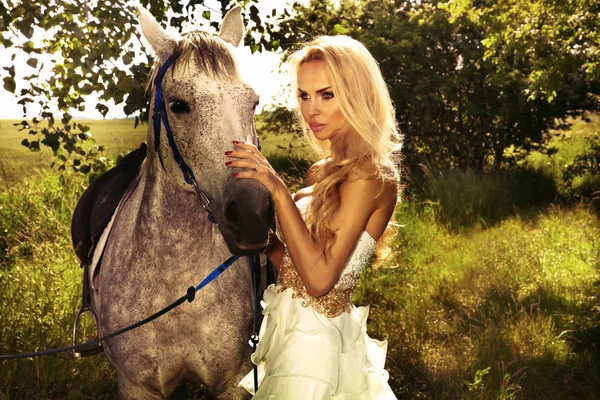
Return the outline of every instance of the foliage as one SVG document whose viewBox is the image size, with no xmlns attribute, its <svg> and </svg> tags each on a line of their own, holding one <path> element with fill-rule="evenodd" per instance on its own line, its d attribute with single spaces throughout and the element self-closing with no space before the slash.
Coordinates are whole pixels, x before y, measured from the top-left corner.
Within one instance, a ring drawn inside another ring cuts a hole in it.
<svg viewBox="0 0 600 400">
<path fill-rule="evenodd" d="M 499 70 L 506 70 L 518 65 L 527 66 L 529 87 L 527 91 L 530 98 L 545 97 L 550 103 L 559 96 L 576 98 L 580 95 L 574 91 L 590 89 L 594 101 L 598 100 L 598 80 L 600 76 L 600 34 L 597 28 L 600 18 L 600 3 L 593 0 L 574 0 L 566 1 L 544 0 L 533 1 L 519 0 L 501 0 L 485 1 L 485 7 L 478 6 L 474 11 L 473 5 L 484 4 L 478 1 L 464 0 L 452 0 L 449 5 L 458 9 L 460 14 L 468 14 L 469 18 L 482 19 L 488 28 L 488 35 L 482 43 L 486 49 L 484 57 L 493 61 Z"/>
<path fill-rule="evenodd" d="M 33 70 L 27 77 L 24 71 L 16 71 L 14 65 L 4 66 L 7 76 L 3 76 L 4 88 L 10 92 L 15 93 L 17 79 L 23 79 L 28 83 L 17 95 L 25 113 L 33 101 L 38 101 L 42 111 L 38 118 L 21 122 L 22 130 L 31 135 L 22 144 L 35 152 L 43 145 L 50 147 L 63 170 L 69 165 L 78 172 L 101 171 L 104 167 L 103 147 L 94 144 L 86 126 L 72 121 L 70 110 L 84 111 L 84 96 L 95 92 L 102 101 L 95 107 L 104 117 L 107 113 L 109 100 L 122 106 L 126 114 L 135 116 L 135 125 L 148 119 L 149 96 L 145 91 L 151 60 L 143 60 L 139 53 L 140 38 L 137 29 L 137 16 L 130 2 L 123 0 L 109 2 L 96 0 L 90 1 L 42 2 L 8 0 L 0 2 L 0 44 L 6 48 L 15 48 L 29 56 L 27 63 Z M 180 30 L 185 27 L 187 21 L 218 28 L 218 22 L 211 20 L 211 10 L 206 7 L 203 0 L 191 0 L 184 5 L 175 0 L 141 0 L 141 5 L 149 9 L 160 21 Z M 248 31 L 244 41 L 255 51 L 286 48 L 286 41 L 279 38 L 269 15 L 261 19 L 256 6 L 257 0 L 237 1 L 247 8 L 243 14 L 248 21 Z M 44 63 L 50 63 L 52 76 L 46 83 L 40 78 Z M 234 5 L 230 0 L 220 0 L 221 8 L 220 13 L 224 13 Z"/>
<path fill-rule="evenodd" d="M 407 0 L 319 1 L 313 0 L 307 7 L 295 3 L 293 16 L 280 20 L 280 29 L 293 35 L 293 42 L 301 43 L 318 34 L 349 34 L 364 43 L 378 61 L 396 107 L 398 122 L 407 139 L 406 161 L 413 166 L 423 161 L 441 169 L 449 166 L 481 171 L 490 166 L 500 167 L 513 164 L 532 150 L 542 150 L 551 128 L 565 128 L 565 118 L 596 108 L 600 88 L 597 73 L 597 42 L 596 27 L 600 21 L 594 2 L 584 1 L 576 2 L 579 22 L 569 25 L 572 9 L 565 7 L 544 5 L 555 1 L 531 2 L 507 0 L 483 2 L 464 0 L 416 2 Z M 516 33 L 516 27 L 528 25 L 529 14 L 521 9 L 521 3 L 536 4 L 537 30 L 523 37 Z M 563 39 L 550 55 L 539 51 L 539 57 L 531 57 L 531 47 L 536 48 L 536 41 L 552 42 L 558 35 Z M 509 35 L 511 44 L 507 51 L 498 37 Z M 517 148 L 510 159 L 504 156 L 509 147 Z M 583 50 L 583 43 L 589 43 L 589 54 Z M 502 30 L 502 22 L 508 20 L 507 31 Z M 549 80 L 542 77 L 550 75 L 561 78 Z M 550 12 L 560 13 L 550 20 Z M 582 54 L 578 59 L 573 53 Z"/>
<path fill-rule="evenodd" d="M 486 228 L 497 224 L 516 213 L 522 216 L 533 215 L 558 199 L 558 188 L 553 176 L 544 170 L 530 167 L 515 167 L 501 171 L 491 171 L 484 173 L 471 171 L 430 169 L 421 163 L 421 169 L 412 173 L 410 179 L 410 197 L 435 204 L 438 208 L 440 220 L 453 230 L 476 227 Z"/>
<path fill-rule="evenodd" d="M 283 134 L 296 131 L 294 122 L 296 118 L 293 111 L 286 107 L 282 106 L 276 106 L 266 110 L 263 110 L 259 118 L 261 123 L 257 130 L 259 135 L 264 136 L 268 134 Z"/>
<path fill-rule="evenodd" d="M 568 182 L 573 182 L 577 178 L 583 178 L 587 176 L 591 176 L 600 177 L 600 139 L 597 135 L 593 137 L 586 138 L 589 144 L 589 150 L 583 154 L 577 155 L 573 161 L 573 162 L 567 165 L 563 172 L 563 179 Z M 600 193 L 600 187 L 597 182 L 594 183 L 597 185 L 590 190 L 594 193 L 584 193 L 588 195 L 592 194 L 598 196 Z"/>
</svg>

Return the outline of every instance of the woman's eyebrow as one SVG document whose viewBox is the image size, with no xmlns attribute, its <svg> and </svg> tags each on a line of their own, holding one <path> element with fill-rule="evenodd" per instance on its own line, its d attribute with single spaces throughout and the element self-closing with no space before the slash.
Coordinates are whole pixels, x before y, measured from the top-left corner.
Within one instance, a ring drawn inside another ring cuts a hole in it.
<svg viewBox="0 0 600 400">
<path fill-rule="evenodd" d="M 317 90 L 316 93 L 321 93 L 331 88 L 331 86 L 327 86 L 329 87 L 326 87 L 322 89 Z M 302 93 L 307 93 L 307 92 L 299 88 L 298 87 L 298 91 Z"/>
</svg>

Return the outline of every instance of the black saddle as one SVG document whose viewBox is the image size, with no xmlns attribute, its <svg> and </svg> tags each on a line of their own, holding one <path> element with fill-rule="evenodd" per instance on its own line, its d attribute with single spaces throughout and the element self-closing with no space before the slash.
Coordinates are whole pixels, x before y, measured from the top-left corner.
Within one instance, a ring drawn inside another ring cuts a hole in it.
<svg viewBox="0 0 600 400">
<path fill-rule="evenodd" d="M 110 221 L 119 203 L 139 173 L 141 165 L 146 157 L 147 151 L 147 144 L 142 144 L 138 149 L 131 152 L 118 162 L 116 166 L 100 176 L 85 190 L 76 207 L 72 219 L 71 230 L 73 246 L 78 257 L 84 265 L 90 264 L 97 244 L 104 230 Z"/>
<path fill-rule="evenodd" d="M 147 153 L 146 144 L 142 144 L 138 149 L 130 153 L 118 162 L 116 166 L 100 176 L 85 190 L 76 207 L 72 219 L 71 230 L 73 246 L 78 257 L 81 261 L 81 266 L 84 267 L 82 293 L 82 303 L 73 323 L 72 343 L 74 347 L 77 343 L 78 322 L 82 314 L 89 311 L 97 324 L 97 317 L 95 312 L 92 308 L 89 269 L 100 237 L 110 221 L 121 200 L 137 177 Z M 85 357 L 97 354 L 103 351 L 102 342 L 94 346 L 73 351 L 73 357 Z"/>
</svg>

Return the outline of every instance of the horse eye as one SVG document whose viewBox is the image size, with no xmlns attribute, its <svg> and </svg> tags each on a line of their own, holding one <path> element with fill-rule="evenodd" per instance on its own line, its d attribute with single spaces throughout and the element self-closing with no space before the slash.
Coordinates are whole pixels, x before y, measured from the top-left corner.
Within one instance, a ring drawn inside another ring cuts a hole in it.
<svg viewBox="0 0 600 400">
<path fill-rule="evenodd" d="M 174 101 L 169 104 L 169 106 L 171 111 L 177 114 L 190 112 L 189 104 L 183 101 Z"/>
</svg>

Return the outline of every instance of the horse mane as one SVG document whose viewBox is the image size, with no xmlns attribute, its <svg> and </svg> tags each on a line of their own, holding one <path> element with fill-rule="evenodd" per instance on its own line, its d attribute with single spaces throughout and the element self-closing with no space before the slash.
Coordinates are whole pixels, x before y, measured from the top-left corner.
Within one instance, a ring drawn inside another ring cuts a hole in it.
<svg viewBox="0 0 600 400">
<path fill-rule="evenodd" d="M 175 53 L 178 55 L 169 71 L 173 74 L 178 66 L 187 66 L 193 54 L 197 67 L 204 73 L 215 79 L 230 81 L 236 81 L 239 77 L 237 64 L 226 42 L 215 35 L 204 31 L 197 30 L 182 34 L 183 40 L 178 41 Z M 161 63 L 155 62 L 152 68 L 147 88 L 151 89 L 155 78 Z"/>
</svg>

